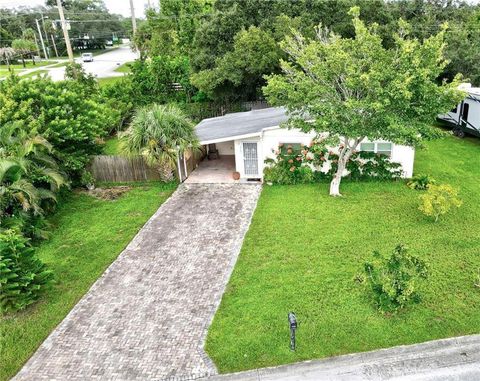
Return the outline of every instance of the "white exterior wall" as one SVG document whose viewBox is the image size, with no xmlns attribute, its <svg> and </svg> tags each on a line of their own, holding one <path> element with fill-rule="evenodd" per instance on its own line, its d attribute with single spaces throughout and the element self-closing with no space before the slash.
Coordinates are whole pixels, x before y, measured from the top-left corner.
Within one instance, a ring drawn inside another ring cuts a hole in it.
<svg viewBox="0 0 480 381">
<path fill-rule="evenodd" d="M 240 173 L 241 178 L 252 177 L 244 175 L 243 149 L 242 142 L 258 142 L 258 158 L 259 177 L 263 178 L 264 161 L 268 158 L 276 158 L 275 152 L 278 148 L 279 144 L 284 143 L 297 143 L 308 146 L 316 135 L 315 133 L 305 133 L 297 129 L 286 129 L 277 127 L 265 129 L 261 136 L 235 140 L 234 145 L 234 150 L 236 157 L 236 170 Z M 412 177 L 413 173 L 414 157 L 415 152 L 413 148 L 408 146 L 398 145 L 392 144 L 392 152 L 391 161 L 401 164 L 403 171 L 403 177 L 408 178 Z M 222 143 L 216 143 L 219 150 Z M 387 142 L 385 141 L 375 141 L 378 142 Z M 363 141 L 368 143 L 368 140 Z"/>
<path fill-rule="evenodd" d="M 216 143 L 216 148 L 218 149 L 219 153 L 220 156 L 225 155 L 235 155 L 235 145 L 234 141 L 226 141 L 228 142 L 224 142 Z"/>
<path fill-rule="evenodd" d="M 401 145 L 397 145 L 393 144 L 392 148 L 392 152 L 391 161 L 401 164 L 403 172 L 403 176 L 401 177 L 408 178 L 412 178 L 413 174 L 414 161 L 415 151 L 413 147 Z"/>
</svg>

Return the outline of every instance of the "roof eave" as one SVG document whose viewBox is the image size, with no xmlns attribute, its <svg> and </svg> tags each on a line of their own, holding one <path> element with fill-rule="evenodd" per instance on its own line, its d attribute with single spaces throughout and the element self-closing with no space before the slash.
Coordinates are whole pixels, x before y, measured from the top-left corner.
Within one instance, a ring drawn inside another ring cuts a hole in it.
<svg viewBox="0 0 480 381">
<path fill-rule="evenodd" d="M 229 141 L 242 139 L 261 136 L 262 132 L 257 132 L 255 133 L 248 134 L 233 136 L 229 136 L 215 139 L 205 140 L 200 140 L 200 144 L 203 145 L 213 144 L 218 143 Z"/>
</svg>

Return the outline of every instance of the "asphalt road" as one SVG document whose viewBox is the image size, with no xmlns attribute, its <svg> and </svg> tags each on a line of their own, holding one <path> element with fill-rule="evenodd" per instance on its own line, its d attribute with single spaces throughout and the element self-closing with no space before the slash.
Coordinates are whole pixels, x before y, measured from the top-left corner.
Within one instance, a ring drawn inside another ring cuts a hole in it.
<svg viewBox="0 0 480 381">
<path fill-rule="evenodd" d="M 115 72 L 115 69 L 126 62 L 134 61 L 138 57 L 137 53 L 132 51 L 129 46 L 122 46 L 118 48 L 95 56 L 93 62 L 82 62 L 81 58 L 76 58 L 75 61 L 83 66 L 86 72 L 94 75 L 99 78 L 111 77 L 124 75 L 124 73 Z M 65 73 L 65 67 L 51 68 L 47 66 L 40 69 L 49 71 L 49 76 L 55 81 L 63 80 Z M 26 74 L 27 72 L 21 73 Z"/>
</svg>

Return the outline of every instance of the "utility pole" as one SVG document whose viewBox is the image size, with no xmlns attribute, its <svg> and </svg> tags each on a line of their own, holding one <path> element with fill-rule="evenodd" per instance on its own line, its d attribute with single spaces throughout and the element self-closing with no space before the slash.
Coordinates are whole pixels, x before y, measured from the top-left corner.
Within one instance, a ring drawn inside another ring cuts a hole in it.
<svg viewBox="0 0 480 381">
<path fill-rule="evenodd" d="M 36 33 L 33 33 L 34 37 L 35 44 L 37 49 L 37 52 L 39 57 L 41 56 L 40 51 L 39 44 L 38 46 L 38 41 L 36 35 Z"/>
<path fill-rule="evenodd" d="M 63 10 L 62 0 L 57 0 L 57 6 L 59 13 L 60 18 L 66 46 L 68 54 L 69 60 L 74 64 L 74 60 L 73 53 L 70 41 L 66 22 Z"/>
<path fill-rule="evenodd" d="M 57 59 L 59 57 L 58 52 L 55 41 L 53 34 L 51 34 L 51 38 L 54 48 Z"/>
<path fill-rule="evenodd" d="M 45 40 L 48 44 L 48 33 L 47 35 L 44 19 L 47 18 L 48 18 L 48 16 L 44 16 L 42 12 L 40 12 L 41 16 L 42 25 L 45 36 Z M 50 56 L 50 50 L 47 43 L 47 52 Z"/>
<path fill-rule="evenodd" d="M 137 27 L 136 26 L 136 22 L 135 13 L 134 9 L 133 0 L 130 0 L 131 16 L 132 21 L 132 25 L 133 35 L 135 35 Z"/>
<path fill-rule="evenodd" d="M 40 38 L 41 43 L 45 59 L 47 60 L 48 59 L 48 55 L 47 55 L 45 46 L 42 34 L 38 20 L 39 19 L 35 19 L 35 20 L 37 27 Z"/>
</svg>

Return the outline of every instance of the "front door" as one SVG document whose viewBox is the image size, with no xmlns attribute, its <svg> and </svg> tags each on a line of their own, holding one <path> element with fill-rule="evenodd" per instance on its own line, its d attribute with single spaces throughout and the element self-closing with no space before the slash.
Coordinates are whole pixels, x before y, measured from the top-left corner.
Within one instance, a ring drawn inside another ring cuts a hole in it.
<svg viewBox="0 0 480 381">
<path fill-rule="evenodd" d="M 246 177 L 256 177 L 259 175 L 258 160 L 258 146 L 256 142 L 243 142 L 243 148 L 244 168 L 244 172 Z"/>
</svg>

